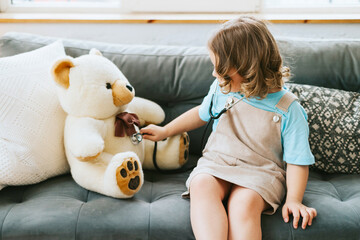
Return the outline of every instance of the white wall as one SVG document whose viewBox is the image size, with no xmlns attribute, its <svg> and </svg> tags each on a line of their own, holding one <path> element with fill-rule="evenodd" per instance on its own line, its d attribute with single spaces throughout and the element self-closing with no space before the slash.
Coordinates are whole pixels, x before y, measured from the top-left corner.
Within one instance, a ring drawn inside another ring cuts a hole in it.
<svg viewBox="0 0 360 240">
<path fill-rule="evenodd" d="M 205 45 L 208 38 L 217 26 L 216 24 L 84 24 L 54 23 L 44 24 L 46 23 L 0 23 L 0 35 L 10 31 L 25 32 L 65 38 L 70 38 L 128 44 L 151 44 L 174 45 L 191 45 L 198 46 Z M 356 38 L 360 39 L 360 24 L 274 24 L 269 27 L 275 37 L 282 36 L 286 36 L 312 38 Z"/>
</svg>

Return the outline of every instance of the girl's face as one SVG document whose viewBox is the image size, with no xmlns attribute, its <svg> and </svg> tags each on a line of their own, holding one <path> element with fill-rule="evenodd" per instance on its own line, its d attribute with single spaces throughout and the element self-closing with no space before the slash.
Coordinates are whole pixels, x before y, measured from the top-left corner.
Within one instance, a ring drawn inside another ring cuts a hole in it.
<svg viewBox="0 0 360 240">
<path fill-rule="evenodd" d="M 210 50 L 209 49 L 209 53 L 210 59 L 214 67 L 213 70 L 212 74 L 216 79 L 217 77 L 218 81 L 221 81 L 220 77 L 217 72 L 216 73 L 215 66 L 216 58 L 214 53 Z"/>
<path fill-rule="evenodd" d="M 231 88 L 230 91 L 233 92 L 239 92 L 241 89 L 241 85 L 245 80 L 244 78 L 239 75 L 236 71 L 236 69 L 231 69 L 228 74 L 230 76 L 231 80 L 230 84 Z M 210 50 L 209 49 L 209 55 L 212 63 L 215 67 L 216 60 L 216 57 L 214 53 Z M 214 67 L 212 74 L 220 83 L 225 80 L 219 76 Z"/>
</svg>

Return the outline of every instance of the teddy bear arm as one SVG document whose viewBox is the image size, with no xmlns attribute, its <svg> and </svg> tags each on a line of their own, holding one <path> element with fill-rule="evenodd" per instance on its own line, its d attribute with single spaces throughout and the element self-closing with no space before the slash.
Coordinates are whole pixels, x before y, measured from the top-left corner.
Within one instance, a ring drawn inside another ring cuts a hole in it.
<svg viewBox="0 0 360 240">
<path fill-rule="evenodd" d="M 96 156 L 102 152 L 104 148 L 104 140 L 106 133 L 106 126 L 104 122 L 100 120 L 96 120 L 91 118 L 82 118 L 68 117 L 65 128 L 65 138 L 67 143 L 66 146 L 74 156 L 80 159 L 90 157 Z"/>
<path fill-rule="evenodd" d="M 159 105 L 152 101 L 138 97 L 134 97 L 134 98 L 129 105 L 127 109 L 127 111 L 137 114 L 140 120 L 142 127 L 143 125 L 154 124 L 159 124 L 164 121 L 165 117 L 165 114 L 163 110 Z"/>
</svg>

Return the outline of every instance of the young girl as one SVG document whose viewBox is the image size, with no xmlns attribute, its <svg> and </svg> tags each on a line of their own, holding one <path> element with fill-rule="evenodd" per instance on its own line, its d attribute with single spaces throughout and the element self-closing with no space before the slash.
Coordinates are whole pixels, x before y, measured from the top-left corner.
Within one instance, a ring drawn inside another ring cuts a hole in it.
<svg viewBox="0 0 360 240">
<path fill-rule="evenodd" d="M 214 120 L 213 131 L 198 162 L 186 183 L 190 193 L 191 223 L 196 239 L 261 239 L 261 213 L 273 214 L 281 204 L 287 188 L 286 201 L 281 212 L 285 222 L 289 222 L 289 214 L 293 214 L 293 227 L 298 228 L 300 215 L 303 219 L 301 226 L 304 230 L 317 214 L 316 210 L 303 205 L 302 201 L 308 178 L 308 166 L 315 162 L 309 147 L 307 117 L 305 112 L 294 96 L 283 87 L 283 77 L 289 76 L 288 69 L 282 68 L 282 61 L 275 40 L 263 22 L 251 17 L 243 17 L 225 23 L 208 42 L 209 55 L 214 67 L 213 76 L 217 78 L 213 83 L 208 94 L 200 105 L 190 110 L 163 127 L 151 125 L 141 130 L 146 139 L 157 141 L 176 134 L 203 126 L 213 116 L 217 116 L 226 105 L 229 109 L 217 119 Z M 287 163 L 285 173 L 283 161 Z M 226 208 L 222 202 L 227 201 Z"/>
</svg>

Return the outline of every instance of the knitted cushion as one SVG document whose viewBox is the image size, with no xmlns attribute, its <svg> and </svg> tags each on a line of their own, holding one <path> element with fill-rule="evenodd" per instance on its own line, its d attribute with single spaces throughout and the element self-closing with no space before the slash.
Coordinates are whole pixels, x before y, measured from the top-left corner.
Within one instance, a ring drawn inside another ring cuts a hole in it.
<svg viewBox="0 0 360 240">
<path fill-rule="evenodd" d="M 65 55 L 64 49 L 61 42 L 57 42 L 33 51 L 9 57 L 0 58 L 0 123 L 0 189 L 7 185 L 18 185 L 36 183 L 55 175 L 61 174 L 67 171 L 68 167 L 65 156 L 63 144 L 63 134 L 64 122 L 66 115 L 63 111 L 59 103 L 54 84 L 51 79 L 50 70 L 51 64 L 58 58 Z"/>
<path fill-rule="evenodd" d="M 360 93 L 350 92 L 341 90 L 318 87 L 308 85 L 290 84 L 286 84 L 292 92 L 297 95 L 301 104 L 307 112 L 310 132 L 309 139 L 311 149 L 316 161 L 312 168 L 329 173 L 360 173 L 360 156 L 359 152 L 360 146 L 360 126 L 359 122 L 360 116 Z"/>
</svg>

